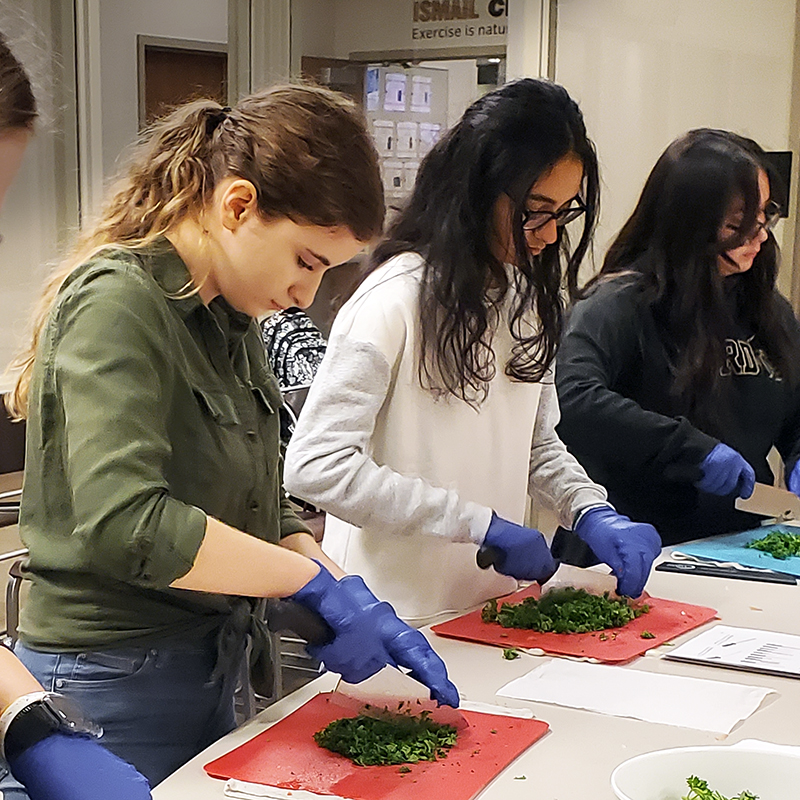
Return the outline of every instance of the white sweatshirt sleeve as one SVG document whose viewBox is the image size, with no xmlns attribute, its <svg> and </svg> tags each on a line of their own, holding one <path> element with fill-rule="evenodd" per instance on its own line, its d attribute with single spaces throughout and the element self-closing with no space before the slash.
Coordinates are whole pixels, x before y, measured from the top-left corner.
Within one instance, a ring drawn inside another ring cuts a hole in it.
<svg viewBox="0 0 800 800">
<path fill-rule="evenodd" d="M 556 512 L 563 527 L 571 528 L 576 515 L 580 510 L 589 506 L 607 503 L 607 493 L 605 489 L 591 480 L 582 467 L 559 438 L 555 429 L 560 419 L 560 412 L 554 378 L 554 371 L 552 367 L 543 378 L 532 443 L 529 473 L 529 493 L 535 499 L 547 505 Z"/>
<path fill-rule="evenodd" d="M 376 462 L 371 455 L 371 441 L 377 417 L 392 387 L 393 365 L 404 344 L 406 335 L 402 307 L 392 308 L 392 302 L 382 304 L 378 313 L 360 314 L 357 300 L 344 308 L 334 326 L 326 354 L 313 383 L 287 450 L 284 477 L 285 488 L 292 494 L 309 501 L 352 525 L 377 529 L 388 534 L 419 532 L 458 542 L 482 542 L 491 520 L 492 509 L 462 499 L 456 491 L 435 486 L 421 478 L 404 474 Z"/>
</svg>

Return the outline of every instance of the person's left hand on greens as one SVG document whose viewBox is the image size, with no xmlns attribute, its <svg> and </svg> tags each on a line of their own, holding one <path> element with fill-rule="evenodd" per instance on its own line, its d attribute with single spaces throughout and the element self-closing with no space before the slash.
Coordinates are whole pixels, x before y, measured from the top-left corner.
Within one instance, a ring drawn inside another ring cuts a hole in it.
<svg viewBox="0 0 800 800">
<path fill-rule="evenodd" d="M 655 528 L 651 524 L 634 522 L 626 516 L 618 514 L 610 505 L 588 509 L 579 519 L 573 530 L 591 549 L 598 558 L 609 566 L 617 579 L 617 594 L 636 598 L 642 594 L 654 560 L 661 552 L 661 540 Z"/>
</svg>

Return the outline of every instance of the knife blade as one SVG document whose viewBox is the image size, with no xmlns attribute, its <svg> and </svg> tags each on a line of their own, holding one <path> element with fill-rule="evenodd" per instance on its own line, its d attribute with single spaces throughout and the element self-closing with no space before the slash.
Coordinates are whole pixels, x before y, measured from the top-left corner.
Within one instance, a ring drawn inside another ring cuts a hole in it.
<svg viewBox="0 0 800 800">
<path fill-rule="evenodd" d="M 796 578 L 792 575 L 769 570 L 751 569 L 707 563 L 666 561 L 655 566 L 655 571 L 689 574 L 714 577 L 724 577 L 728 578 L 781 584 L 796 585 Z"/>
<path fill-rule="evenodd" d="M 773 518 L 779 521 L 784 521 L 800 520 L 800 498 L 792 492 L 781 488 L 760 483 L 756 483 L 753 493 L 748 499 L 736 498 L 735 507 L 740 510 Z"/>
<path fill-rule="evenodd" d="M 350 684 L 340 679 L 334 691 L 334 696 L 344 696 L 346 704 L 355 704 L 351 707 L 368 716 L 380 716 L 385 713 L 417 716 L 425 711 L 433 722 L 450 725 L 459 730 L 469 728 L 469 723 L 460 711 L 447 705 L 439 706 L 430 696 L 429 689 L 400 669 L 387 666 L 374 675 L 358 684 Z"/>
</svg>

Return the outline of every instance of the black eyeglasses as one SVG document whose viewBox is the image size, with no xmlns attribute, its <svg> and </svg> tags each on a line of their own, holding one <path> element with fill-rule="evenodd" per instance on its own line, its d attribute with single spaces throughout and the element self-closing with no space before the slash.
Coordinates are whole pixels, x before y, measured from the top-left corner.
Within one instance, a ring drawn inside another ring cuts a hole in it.
<svg viewBox="0 0 800 800">
<path fill-rule="evenodd" d="M 771 231 L 776 225 L 781 217 L 781 210 L 779 204 L 774 201 L 770 201 L 766 206 L 764 210 L 764 221 L 757 220 L 752 230 L 747 232 L 743 231 L 741 226 L 729 224 L 725 226 L 737 233 L 742 233 L 746 234 L 748 240 L 752 240 L 758 236 L 762 230 Z"/>
<path fill-rule="evenodd" d="M 556 225 L 560 227 L 565 225 L 575 220 L 587 211 L 585 204 L 577 197 L 574 205 L 566 207 L 554 212 L 539 210 L 525 210 L 523 218 L 523 231 L 534 231 L 546 225 L 553 219 Z"/>
</svg>

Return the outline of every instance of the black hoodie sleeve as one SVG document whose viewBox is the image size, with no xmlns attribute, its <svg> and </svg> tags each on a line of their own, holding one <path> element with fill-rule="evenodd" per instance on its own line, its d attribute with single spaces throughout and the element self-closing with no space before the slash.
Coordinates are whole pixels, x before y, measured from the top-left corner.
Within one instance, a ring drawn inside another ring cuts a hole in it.
<svg viewBox="0 0 800 800">
<path fill-rule="evenodd" d="M 800 384 L 789 391 L 788 412 L 779 436 L 775 444 L 784 462 L 786 478 L 800 458 Z M 791 331 L 793 344 L 796 352 L 800 352 L 800 323 L 788 301 L 781 297 L 779 301 L 779 311 L 785 315 L 787 328 Z"/>
<path fill-rule="evenodd" d="M 557 432 L 592 475 L 590 464 L 597 465 L 603 474 L 623 473 L 641 478 L 649 472 L 662 481 L 694 482 L 701 477 L 700 463 L 719 441 L 697 430 L 686 418 L 669 416 L 645 409 L 636 395 L 647 359 L 665 359 L 661 343 L 655 340 L 655 328 L 646 322 L 649 315 L 636 285 L 629 280 L 617 279 L 600 286 L 592 295 L 575 305 L 557 357 L 557 388 L 563 418 Z M 649 369 L 646 374 L 658 374 L 658 370 Z M 650 397 L 655 387 L 648 386 Z M 665 381 L 664 392 L 670 391 Z"/>
</svg>

